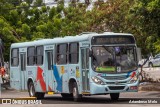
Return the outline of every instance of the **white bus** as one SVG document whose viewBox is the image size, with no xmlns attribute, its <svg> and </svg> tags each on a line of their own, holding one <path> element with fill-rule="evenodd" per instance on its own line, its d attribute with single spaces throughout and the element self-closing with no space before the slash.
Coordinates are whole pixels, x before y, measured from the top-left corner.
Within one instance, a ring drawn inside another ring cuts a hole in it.
<svg viewBox="0 0 160 107">
<path fill-rule="evenodd" d="M 30 97 L 44 98 L 45 93 L 60 93 L 64 97 L 73 97 L 74 100 L 77 101 L 85 95 L 101 95 L 110 94 L 111 100 L 118 100 L 120 92 L 137 92 L 139 83 L 138 74 L 139 76 L 138 67 L 137 54 L 136 50 L 137 48 L 134 36 L 130 34 L 109 32 L 105 32 L 100 34 L 96 33 L 84 33 L 80 35 L 74 36 L 68 36 L 61 38 L 47 39 L 37 40 L 29 42 L 18 43 L 14 43 L 11 45 L 10 56 L 10 83 L 11 87 L 20 90 L 28 90 Z"/>
</svg>

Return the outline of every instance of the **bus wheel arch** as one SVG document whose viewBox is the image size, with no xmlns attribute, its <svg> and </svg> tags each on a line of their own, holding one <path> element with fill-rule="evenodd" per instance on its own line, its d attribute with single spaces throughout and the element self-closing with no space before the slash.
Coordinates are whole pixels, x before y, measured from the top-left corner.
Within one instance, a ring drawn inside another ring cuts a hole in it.
<svg viewBox="0 0 160 107">
<path fill-rule="evenodd" d="M 72 93 L 73 91 L 74 83 L 77 81 L 73 78 L 72 77 L 69 81 L 69 93 Z"/>
</svg>

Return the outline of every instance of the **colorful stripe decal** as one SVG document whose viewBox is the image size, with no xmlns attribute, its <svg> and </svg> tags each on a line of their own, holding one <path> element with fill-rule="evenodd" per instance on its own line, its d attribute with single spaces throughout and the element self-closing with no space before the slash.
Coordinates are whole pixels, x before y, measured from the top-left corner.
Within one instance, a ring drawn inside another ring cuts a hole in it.
<svg viewBox="0 0 160 107">
<path fill-rule="evenodd" d="M 57 83 L 56 91 L 57 90 L 59 91 L 62 92 L 62 77 L 60 77 L 57 67 L 54 65 L 53 66 L 53 73 Z"/>
<path fill-rule="evenodd" d="M 128 78 L 130 75 L 130 73 L 133 71 L 131 71 L 127 73 L 126 77 Z"/>
<path fill-rule="evenodd" d="M 36 81 L 38 81 L 39 79 L 40 85 L 41 87 L 43 92 L 46 92 L 46 84 L 42 75 L 43 71 L 40 67 L 37 67 L 37 77 Z"/>
<path fill-rule="evenodd" d="M 48 90 L 51 91 L 52 91 L 51 87 L 49 86 L 48 85 Z"/>
</svg>

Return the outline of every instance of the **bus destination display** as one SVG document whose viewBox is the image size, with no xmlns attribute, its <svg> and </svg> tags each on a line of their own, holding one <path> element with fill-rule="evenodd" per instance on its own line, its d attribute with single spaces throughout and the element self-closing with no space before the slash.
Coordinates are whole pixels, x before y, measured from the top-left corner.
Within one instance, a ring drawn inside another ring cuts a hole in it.
<svg viewBox="0 0 160 107">
<path fill-rule="evenodd" d="M 132 36 L 95 36 L 97 37 L 93 37 L 92 40 L 92 45 L 96 45 L 111 44 L 134 44 L 135 42 L 134 37 Z"/>
</svg>

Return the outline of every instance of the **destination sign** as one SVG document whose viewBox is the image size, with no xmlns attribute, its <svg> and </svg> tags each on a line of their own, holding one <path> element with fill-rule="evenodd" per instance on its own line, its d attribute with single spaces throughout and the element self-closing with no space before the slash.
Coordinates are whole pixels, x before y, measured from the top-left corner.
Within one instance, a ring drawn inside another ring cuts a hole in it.
<svg viewBox="0 0 160 107">
<path fill-rule="evenodd" d="M 92 45 L 98 45 L 113 44 L 134 44 L 135 42 L 134 37 L 132 36 L 126 36 L 118 35 L 116 36 L 99 36 L 93 37 L 91 43 L 92 41 Z"/>
</svg>

